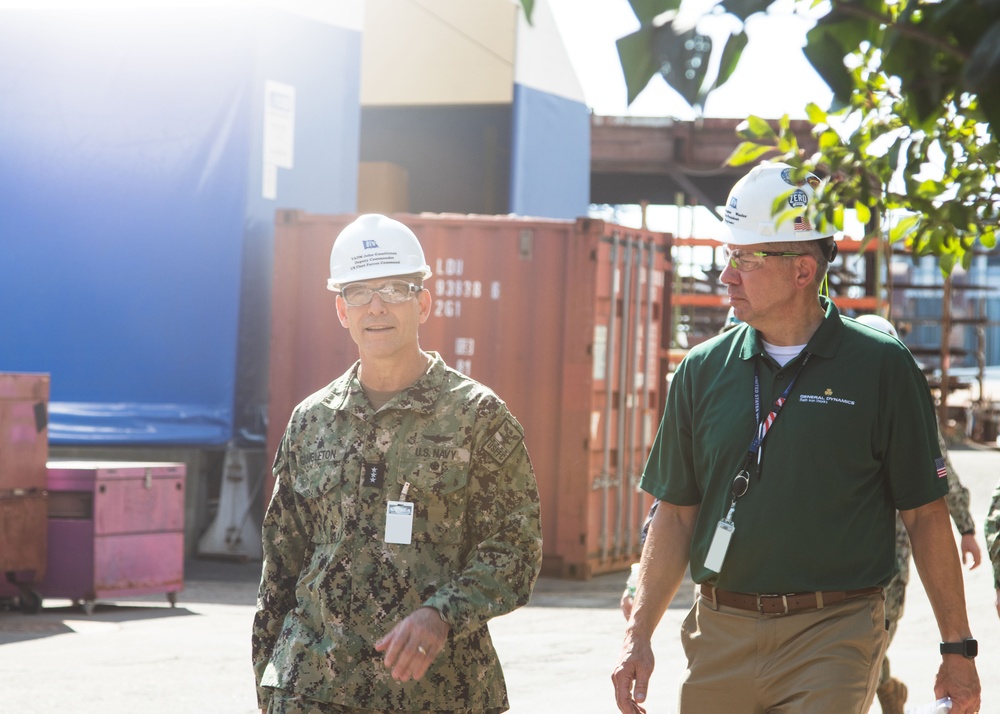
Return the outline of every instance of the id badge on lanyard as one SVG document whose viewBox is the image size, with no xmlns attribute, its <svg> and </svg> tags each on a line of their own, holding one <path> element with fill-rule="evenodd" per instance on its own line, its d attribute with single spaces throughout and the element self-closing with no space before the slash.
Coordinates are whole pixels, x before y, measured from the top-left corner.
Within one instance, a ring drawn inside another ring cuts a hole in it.
<svg viewBox="0 0 1000 714">
<path fill-rule="evenodd" d="M 762 446 L 767 433 L 776 420 L 789 395 L 794 384 L 811 355 L 807 352 L 801 364 L 781 395 L 775 402 L 766 418 L 761 420 L 760 409 L 760 397 L 759 374 L 755 363 L 754 384 L 755 412 L 757 420 L 757 427 L 755 436 L 748 449 L 743 466 L 734 478 L 730 488 L 731 501 L 727 515 L 718 522 L 704 564 L 707 569 L 717 573 L 721 572 L 729 546 L 735 532 L 735 525 L 733 518 L 738 499 L 747 492 L 750 482 L 749 465 L 756 456 L 758 479 L 760 475 Z"/>
</svg>

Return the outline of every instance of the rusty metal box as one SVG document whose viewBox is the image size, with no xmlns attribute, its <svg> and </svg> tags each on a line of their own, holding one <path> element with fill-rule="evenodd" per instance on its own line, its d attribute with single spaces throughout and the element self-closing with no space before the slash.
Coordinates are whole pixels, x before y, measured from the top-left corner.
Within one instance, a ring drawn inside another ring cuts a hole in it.
<svg viewBox="0 0 1000 714">
<path fill-rule="evenodd" d="M 508 217 L 421 214 L 394 216 L 412 228 L 419 238 L 434 274 L 425 284 L 433 295 L 432 316 L 420 329 L 421 347 L 439 352 L 451 366 L 495 389 L 524 427 L 541 494 L 545 573 L 582 579 L 600 572 L 626 569 L 639 555 L 639 531 L 651 500 L 636 488 L 661 412 L 668 356 L 669 312 L 665 307 L 670 236 L 586 219 L 570 221 Z M 357 359 L 357 348 L 336 317 L 334 295 L 325 290 L 329 253 L 337 234 L 355 216 L 321 216 L 279 211 L 276 226 L 269 389 L 268 453 L 273 454 L 295 403 L 337 377 Z"/>
<path fill-rule="evenodd" d="M 50 380 L 47 374 L 0 373 L 0 581 L 14 578 L 17 582 L 29 584 L 40 579 L 45 572 L 47 536 L 46 521 L 46 462 L 48 447 L 47 416 Z"/>
<path fill-rule="evenodd" d="M 49 551 L 47 575 L 37 588 L 43 597 L 81 600 L 89 610 L 95 600 L 161 592 L 174 604 L 177 592 L 183 589 L 185 465 L 180 463 L 76 461 L 53 460 L 48 463 L 48 486 L 50 497 L 48 523 Z"/>
</svg>

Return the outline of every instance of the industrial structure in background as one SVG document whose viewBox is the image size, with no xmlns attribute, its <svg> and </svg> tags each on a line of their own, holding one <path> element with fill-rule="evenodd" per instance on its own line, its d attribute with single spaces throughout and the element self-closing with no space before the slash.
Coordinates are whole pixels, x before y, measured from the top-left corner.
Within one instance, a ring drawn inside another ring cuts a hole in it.
<svg viewBox="0 0 1000 714">
<path fill-rule="evenodd" d="M 345 0 L 293 0 L 207 8 L 0 9 L 0 242 L 0 303 L 9 306 L 0 333 L 0 371 L 50 375 L 45 431 L 51 458 L 172 464 L 184 471 L 184 486 L 167 491 L 183 500 L 183 549 L 188 556 L 256 558 L 274 439 L 295 402 L 342 372 L 355 353 L 352 341 L 339 328 L 321 275 L 337 227 L 362 211 L 402 216 L 426 242 L 436 314 L 425 326 L 423 345 L 506 396 L 525 428 L 543 500 L 546 572 L 573 578 L 623 568 L 638 555 L 638 529 L 649 501 L 635 487 L 665 397 L 666 377 L 681 350 L 719 329 L 726 307 L 717 282 L 720 254 L 708 235 L 680 235 L 587 218 L 594 204 L 683 204 L 682 211 L 715 210 L 743 170 L 723 165 L 736 143 L 736 121 L 611 118 L 591 116 L 545 0 L 537 0 L 531 26 L 513 0 Z M 843 245 L 832 281 L 835 299 L 846 309 L 881 312 L 888 302 L 915 354 L 952 376 L 976 354 L 982 372 L 1000 361 L 999 301 L 985 286 L 999 284 L 997 255 L 981 255 L 970 273 L 944 285 L 926 260 L 903 271 L 907 259 Z M 920 349 L 933 346 L 942 315 L 954 336 L 938 363 Z M 969 423 L 985 439 L 997 423 L 984 404 Z M 955 310 L 939 311 L 945 289 Z M 171 588 L 179 581 L 173 572 L 159 578 Z"/>
<path fill-rule="evenodd" d="M 979 441 L 995 442 L 1000 418 L 1000 250 L 978 250 L 968 271 L 958 268 L 946 279 L 932 256 L 916 260 L 900 247 L 889 248 L 874 241 L 864 245 L 848 235 L 840 243 L 839 258 L 831 265 L 830 290 L 840 309 L 850 315 L 874 312 L 890 317 L 899 326 L 901 336 L 923 367 L 940 404 L 940 419 L 950 433 L 956 431 Z M 716 207 L 723 205 L 732 185 L 747 169 L 724 164 L 737 145 L 736 131 L 741 119 L 708 119 L 684 123 L 667 118 L 593 117 L 592 121 L 591 199 L 594 204 L 635 204 L 642 207 L 640 224 L 646 227 L 646 208 L 671 204 L 679 214 L 701 211 L 719 216 Z M 717 240 L 696 233 L 682 234 L 679 219 L 672 241 L 671 307 L 673 314 L 675 361 L 683 355 L 685 349 L 715 334 L 723 324 L 728 307 L 724 287 L 717 282 L 723 266 Z M 810 122 L 792 120 L 789 125 L 804 153 L 813 153 L 817 149 Z M 948 396 L 960 392 L 956 401 Z"/>
</svg>

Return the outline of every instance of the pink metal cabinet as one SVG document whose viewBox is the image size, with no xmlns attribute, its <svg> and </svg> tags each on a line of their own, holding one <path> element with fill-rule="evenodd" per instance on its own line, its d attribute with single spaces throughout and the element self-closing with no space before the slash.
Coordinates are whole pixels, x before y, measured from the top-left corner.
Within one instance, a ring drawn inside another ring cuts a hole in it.
<svg viewBox="0 0 1000 714">
<path fill-rule="evenodd" d="M 185 465 L 178 463 L 154 463 L 67 461 L 48 462 L 49 517 L 48 526 L 49 551 L 47 575 L 38 588 L 43 597 L 67 598 L 82 602 L 89 614 L 96 599 L 165 592 L 172 606 L 176 601 L 176 593 L 183 589 Z"/>
</svg>

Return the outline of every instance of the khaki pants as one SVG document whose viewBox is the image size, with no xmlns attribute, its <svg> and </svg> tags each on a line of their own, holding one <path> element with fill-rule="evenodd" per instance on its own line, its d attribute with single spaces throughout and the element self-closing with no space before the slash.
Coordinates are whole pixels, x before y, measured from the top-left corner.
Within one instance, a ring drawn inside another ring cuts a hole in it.
<svg viewBox="0 0 1000 714">
<path fill-rule="evenodd" d="M 832 607 L 782 616 L 765 615 L 723 606 L 713 609 L 711 602 L 699 597 L 682 625 L 681 636 L 689 664 L 680 688 L 680 714 L 719 712 L 730 714 L 811 714 L 816 713 L 867 714 L 874 698 L 880 667 L 888 643 L 882 595 L 874 595 L 846 601 Z"/>
<path fill-rule="evenodd" d="M 280 689 L 274 689 L 270 701 L 266 714 L 378 714 L 377 710 L 362 709 L 347 707 L 331 703 L 317 701 Z M 470 709 L 458 709 L 442 711 L 411 711 L 407 710 L 406 714 L 501 714 L 501 709 L 490 710 L 486 712 L 476 712 Z"/>
</svg>

